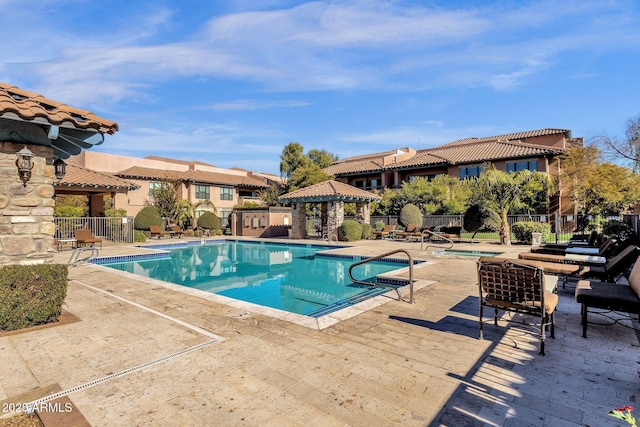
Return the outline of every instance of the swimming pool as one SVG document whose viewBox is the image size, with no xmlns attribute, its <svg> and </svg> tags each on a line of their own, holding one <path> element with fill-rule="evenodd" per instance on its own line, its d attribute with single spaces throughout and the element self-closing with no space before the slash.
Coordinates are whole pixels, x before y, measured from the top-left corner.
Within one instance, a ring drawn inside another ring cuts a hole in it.
<svg viewBox="0 0 640 427">
<path fill-rule="evenodd" d="M 348 277 L 349 266 L 363 258 L 358 256 L 334 255 L 322 252 L 328 249 L 337 249 L 333 246 L 216 240 L 195 244 L 153 246 L 157 251 L 149 255 L 95 259 L 95 263 L 111 268 L 251 303 L 312 317 L 320 317 L 389 291 L 388 288 L 373 287 L 353 284 Z M 393 279 L 378 276 L 407 265 L 407 260 L 390 259 L 363 264 L 353 270 L 354 277 L 363 280 L 389 284 L 395 284 Z M 396 287 L 405 285 L 406 281 L 396 279 Z"/>
</svg>

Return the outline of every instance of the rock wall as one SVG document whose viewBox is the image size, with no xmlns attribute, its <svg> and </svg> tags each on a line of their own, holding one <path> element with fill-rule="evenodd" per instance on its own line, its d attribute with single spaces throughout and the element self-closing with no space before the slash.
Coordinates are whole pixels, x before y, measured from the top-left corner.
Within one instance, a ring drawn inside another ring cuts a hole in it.
<svg viewBox="0 0 640 427">
<path fill-rule="evenodd" d="M 53 184 L 55 177 L 52 162 L 54 150 L 50 147 L 26 144 L 27 148 L 34 153 L 32 175 L 30 180 L 25 186 L 20 180 L 15 162 L 17 158 L 16 153 L 26 145 L 6 142 L 0 142 L 0 265 L 7 264 L 31 264 L 42 263 L 51 258 L 54 251 L 54 241 L 55 225 L 53 221 L 54 201 L 54 189 Z"/>
</svg>

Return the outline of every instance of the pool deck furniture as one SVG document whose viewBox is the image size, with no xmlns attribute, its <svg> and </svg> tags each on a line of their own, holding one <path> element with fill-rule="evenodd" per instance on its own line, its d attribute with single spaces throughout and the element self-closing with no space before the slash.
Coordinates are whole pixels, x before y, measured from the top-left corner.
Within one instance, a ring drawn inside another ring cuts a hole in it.
<svg viewBox="0 0 640 427">
<path fill-rule="evenodd" d="M 493 257 L 480 257 L 477 262 L 478 270 L 478 282 L 480 299 L 479 322 L 479 338 L 483 339 L 483 307 L 494 309 L 494 325 L 498 326 L 498 311 L 502 310 L 539 317 L 539 354 L 545 356 L 545 341 L 547 327 L 550 327 L 550 337 L 555 338 L 554 312 L 558 303 L 558 295 L 547 285 L 545 271 L 541 268 L 519 263 L 515 260 Z"/>
<path fill-rule="evenodd" d="M 101 249 L 103 240 L 99 238 L 94 237 L 90 229 L 75 229 L 74 234 L 76 242 L 76 248 L 84 246 L 95 246 L 95 244 L 99 243 Z"/>
<path fill-rule="evenodd" d="M 372 236 L 376 236 L 374 238 L 380 237 L 381 238 L 388 237 L 392 237 L 395 232 L 396 228 L 396 224 L 391 224 L 393 225 L 388 225 L 383 228 L 383 230 L 379 231 L 376 230 L 372 231 Z"/>
<path fill-rule="evenodd" d="M 622 278 L 616 283 L 610 283 L 592 280 L 582 280 L 578 282 L 575 292 L 575 299 L 581 306 L 581 322 L 583 330 L 582 337 L 586 338 L 588 322 L 587 316 L 589 307 L 635 314 L 640 314 L 640 262 L 636 262 L 633 267 L 629 275 L 628 279 Z"/>
<path fill-rule="evenodd" d="M 530 252 L 534 253 L 557 254 L 561 255 L 569 253 L 588 255 L 593 255 L 606 256 L 610 251 L 614 250 L 616 246 L 621 243 L 615 238 L 609 238 L 600 245 L 596 246 L 577 244 L 570 244 L 566 246 L 540 246 L 531 248 Z"/>
<path fill-rule="evenodd" d="M 164 236 L 172 237 L 172 232 L 162 230 L 159 225 L 150 225 L 150 229 L 151 237 L 157 236 L 158 240 L 159 239 Z"/>
<path fill-rule="evenodd" d="M 64 248 L 75 249 L 77 246 L 77 240 L 74 238 L 68 238 L 64 239 L 56 239 L 54 240 L 54 244 L 57 250 L 60 251 L 66 249 Z"/>
<path fill-rule="evenodd" d="M 398 237 L 407 240 L 412 240 L 421 237 L 421 233 L 418 224 L 408 224 L 404 231 L 394 231 L 394 237 Z"/>
</svg>

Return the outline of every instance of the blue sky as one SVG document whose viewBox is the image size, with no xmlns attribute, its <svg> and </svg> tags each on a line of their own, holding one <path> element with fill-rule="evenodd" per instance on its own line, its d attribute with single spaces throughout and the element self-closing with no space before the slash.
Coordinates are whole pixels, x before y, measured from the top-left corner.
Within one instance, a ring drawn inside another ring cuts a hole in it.
<svg viewBox="0 0 640 427">
<path fill-rule="evenodd" d="M 600 135 L 623 138 L 627 120 L 640 114 L 640 4 L 637 0 L 605 1 L 390 1 L 184 0 L 178 1 L 0 0 L 0 80 L 118 122 L 121 130 L 95 150 L 137 157 L 156 155 L 279 174 L 279 156 L 287 143 L 298 142 L 309 149 L 326 149 L 342 158 L 401 147 L 428 148 L 465 137 L 481 137 L 542 128 L 563 128 L 587 139 Z"/>
</svg>

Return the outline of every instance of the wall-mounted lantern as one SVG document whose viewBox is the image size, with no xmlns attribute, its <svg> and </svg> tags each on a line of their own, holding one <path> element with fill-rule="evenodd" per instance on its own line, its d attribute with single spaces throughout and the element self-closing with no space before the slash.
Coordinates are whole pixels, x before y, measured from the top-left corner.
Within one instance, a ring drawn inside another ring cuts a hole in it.
<svg viewBox="0 0 640 427">
<path fill-rule="evenodd" d="M 57 158 L 54 162 L 53 164 L 55 171 L 55 175 L 56 179 L 60 180 L 63 179 L 66 173 L 66 164 L 61 158 Z"/>
<path fill-rule="evenodd" d="M 25 187 L 27 183 L 31 178 L 31 171 L 34 165 L 31 159 L 34 157 L 34 153 L 32 152 L 25 146 L 24 148 L 16 153 L 17 157 L 16 162 L 20 179 Z"/>
</svg>

